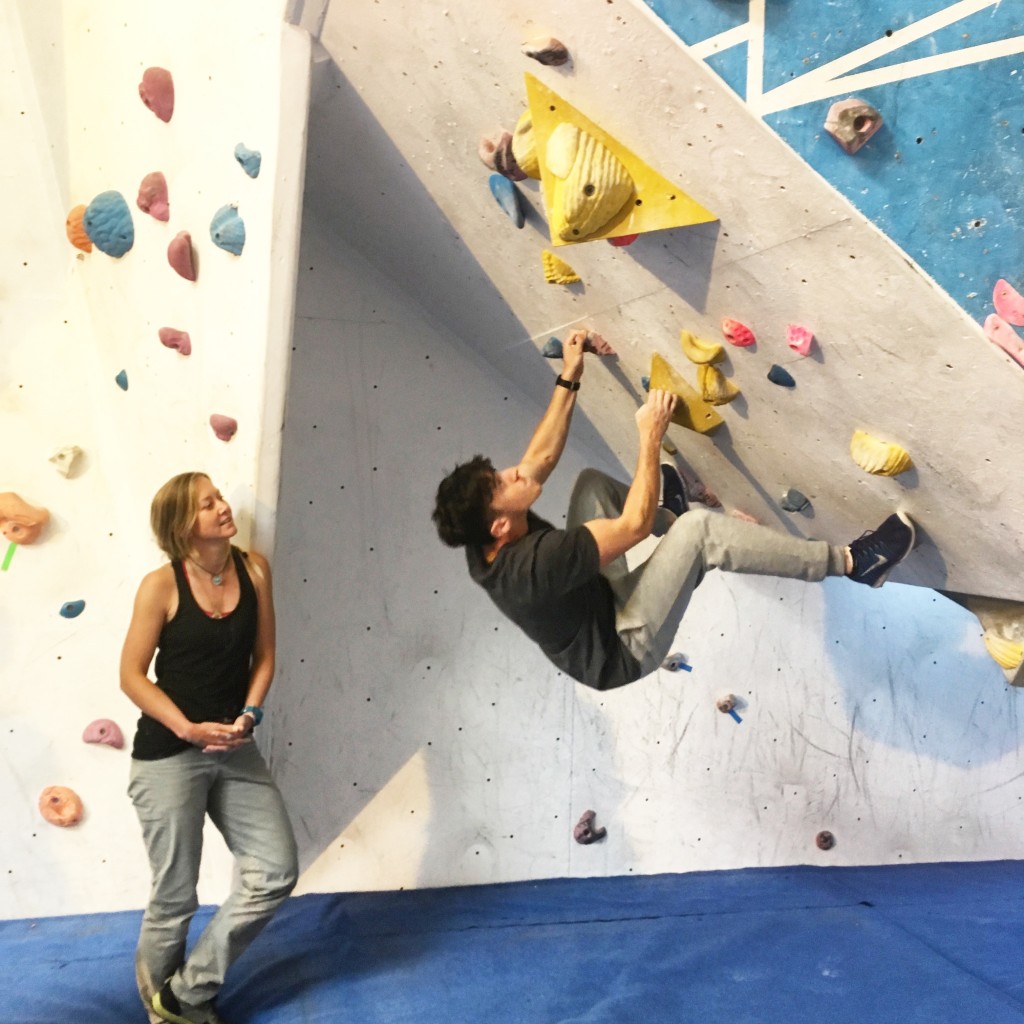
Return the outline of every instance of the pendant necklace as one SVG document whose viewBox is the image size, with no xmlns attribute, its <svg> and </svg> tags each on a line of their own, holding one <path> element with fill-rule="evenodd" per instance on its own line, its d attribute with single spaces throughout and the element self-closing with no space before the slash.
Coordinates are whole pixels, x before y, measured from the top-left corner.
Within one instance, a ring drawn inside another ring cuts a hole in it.
<svg viewBox="0 0 1024 1024">
<path fill-rule="evenodd" d="M 209 570 L 195 559 L 188 555 L 190 561 L 210 576 L 212 584 L 216 587 L 222 586 L 224 581 L 224 573 L 231 559 L 231 551 L 229 550 L 226 559 L 218 572 L 214 573 Z"/>
</svg>

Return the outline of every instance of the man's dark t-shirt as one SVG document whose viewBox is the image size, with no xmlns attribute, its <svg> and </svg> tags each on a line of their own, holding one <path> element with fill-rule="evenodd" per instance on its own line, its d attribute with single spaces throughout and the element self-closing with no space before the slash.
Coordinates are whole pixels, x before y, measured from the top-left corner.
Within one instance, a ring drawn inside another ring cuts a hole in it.
<svg viewBox="0 0 1024 1024">
<path fill-rule="evenodd" d="M 641 666 L 623 644 L 616 633 L 614 598 L 608 581 L 600 574 L 599 551 L 593 535 L 584 527 L 563 531 L 528 511 L 528 534 L 500 549 L 493 563 L 487 564 L 482 548 L 467 545 L 466 555 L 471 577 L 485 589 L 497 607 L 532 639 L 558 668 L 577 681 L 600 690 L 615 688 L 640 678 Z"/>
</svg>

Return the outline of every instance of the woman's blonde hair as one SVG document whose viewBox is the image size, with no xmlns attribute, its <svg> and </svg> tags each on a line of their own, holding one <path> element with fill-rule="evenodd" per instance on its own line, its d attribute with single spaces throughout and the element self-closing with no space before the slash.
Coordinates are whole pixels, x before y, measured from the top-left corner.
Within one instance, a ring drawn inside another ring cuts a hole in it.
<svg viewBox="0 0 1024 1024">
<path fill-rule="evenodd" d="M 197 518 L 198 506 L 196 495 L 196 483 L 201 479 L 209 480 L 208 475 L 202 472 L 189 472 L 175 476 L 164 484 L 155 495 L 151 505 L 150 522 L 159 547 L 173 560 L 182 560 L 188 557 L 191 547 L 191 534 Z"/>
</svg>

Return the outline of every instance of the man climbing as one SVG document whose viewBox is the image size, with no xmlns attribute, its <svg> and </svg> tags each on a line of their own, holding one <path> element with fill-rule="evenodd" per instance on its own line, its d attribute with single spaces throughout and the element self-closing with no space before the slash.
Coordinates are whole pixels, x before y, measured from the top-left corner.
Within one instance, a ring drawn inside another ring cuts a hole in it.
<svg viewBox="0 0 1024 1024">
<path fill-rule="evenodd" d="M 899 511 L 846 547 L 806 540 L 703 509 L 688 509 L 684 483 L 674 467 L 660 464 L 661 443 L 675 405 L 675 395 L 653 389 L 635 416 L 640 448 L 634 480 L 628 486 L 590 468 L 579 475 L 570 500 L 565 529 L 557 529 L 531 511 L 564 448 L 583 371 L 587 331 L 576 330 L 563 346 L 563 367 L 551 399 L 519 464 L 496 472 L 490 460 L 479 455 L 456 467 L 439 485 L 432 517 L 442 541 L 450 547 L 464 546 L 470 575 L 562 672 L 601 691 L 630 683 L 656 670 L 667 655 L 692 594 L 709 569 L 819 581 L 832 574 L 877 587 L 914 547 L 915 529 L 909 517 Z M 630 571 L 625 553 L 653 533 L 662 538 L 650 557 Z"/>
</svg>

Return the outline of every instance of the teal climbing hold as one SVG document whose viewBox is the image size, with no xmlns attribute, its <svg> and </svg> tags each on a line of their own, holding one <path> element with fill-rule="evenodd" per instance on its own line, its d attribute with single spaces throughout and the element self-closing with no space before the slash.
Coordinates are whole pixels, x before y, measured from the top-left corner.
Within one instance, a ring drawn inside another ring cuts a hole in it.
<svg viewBox="0 0 1024 1024">
<path fill-rule="evenodd" d="M 249 177 L 256 178 L 259 174 L 261 166 L 261 154 L 259 151 L 251 150 L 242 143 L 238 143 L 235 148 L 234 153 L 235 158 Z"/>
<path fill-rule="evenodd" d="M 519 192 L 514 183 L 502 175 L 498 174 L 492 174 L 489 179 L 490 190 L 499 205 L 515 224 L 517 228 L 523 228 L 525 221 L 525 217 Z"/>
<path fill-rule="evenodd" d="M 244 222 L 238 214 L 236 205 L 225 205 L 218 210 L 211 221 L 210 232 L 212 240 L 218 247 L 235 255 L 241 255 L 246 239 Z"/>
<path fill-rule="evenodd" d="M 544 345 L 541 350 L 542 357 L 551 359 L 562 358 L 563 354 L 563 349 L 562 342 L 557 337 L 551 337 Z"/>
<path fill-rule="evenodd" d="M 81 614 L 85 607 L 85 600 L 75 600 L 66 602 L 61 606 L 60 611 L 61 616 L 69 619 L 74 618 Z"/>
<path fill-rule="evenodd" d="M 122 370 L 116 375 L 115 380 L 118 386 L 124 391 L 128 391 L 128 377 L 125 370 Z"/>
<path fill-rule="evenodd" d="M 90 240 L 100 251 L 115 258 L 123 257 L 132 247 L 134 242 L 134 229 L 130 208 L 120 192 L 111 190 L 98 194 L 87 207 L 83 216 L 83 225 Z"/>
</svg>

